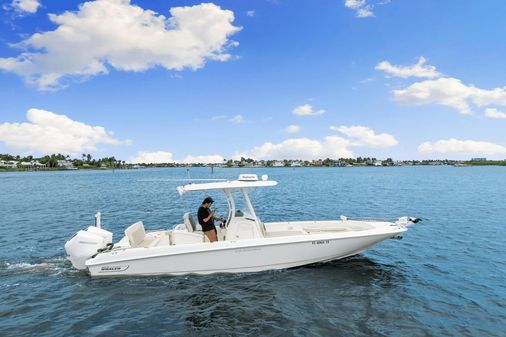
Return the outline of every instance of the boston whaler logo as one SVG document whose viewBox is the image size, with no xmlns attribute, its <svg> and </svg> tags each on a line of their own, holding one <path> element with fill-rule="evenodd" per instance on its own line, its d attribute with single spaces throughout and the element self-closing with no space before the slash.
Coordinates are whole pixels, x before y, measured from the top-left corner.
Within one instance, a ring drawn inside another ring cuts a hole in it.
<svg viewBox="0 0 506 337">
<path fill-rule="evenodd" d="M 129 265 L 125 265 L 127 266 L 102 266 L 99 272 L 102 273 L 119 272 L 121 272 L 127 270 L 129 267 Z"/>
</svg>

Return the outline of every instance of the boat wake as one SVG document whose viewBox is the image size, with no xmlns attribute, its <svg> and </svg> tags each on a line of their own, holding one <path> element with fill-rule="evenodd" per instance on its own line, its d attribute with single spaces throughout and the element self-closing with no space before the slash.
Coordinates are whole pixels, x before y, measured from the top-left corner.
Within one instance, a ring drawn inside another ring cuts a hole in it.
<svg viewBox="0 0 506 337">
<path fill-rule="evenodd" d="M 6 262 L 0 263 L 0 274 L 11 274 L 34 273 L 55 274 L 70 273 L 74 273 L 75 271 L 67 262 L 66 258 L 60 255 L 58 256 L 50 257 L 36 261 L 30 262 Z"/>
<path fill-rule="evenodd" d="M 141 182 L 188 182 L 190 183 L 194 181 L 227 181 L 227 179 L 221 178 L 199 178 L 193 179 L 194 178 L 190 179 L 140 179 L 136 181 Z"/>
</svg>

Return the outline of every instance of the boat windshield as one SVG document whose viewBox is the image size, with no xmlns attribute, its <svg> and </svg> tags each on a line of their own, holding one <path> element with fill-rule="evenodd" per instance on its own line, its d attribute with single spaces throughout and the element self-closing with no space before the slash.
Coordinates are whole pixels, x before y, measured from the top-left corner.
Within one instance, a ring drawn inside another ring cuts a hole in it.
<svg viewBox="0 0 506 337">
<path fill-rule="evenodd" d="M 235 208 L 234 217 L 245 217 L 254 218 L 255 216 L 253 213 L 252 215 L 248 205 L 248 204 L 243 194 L 238 190 L 234 190 L 231 194 L 233 199 L 235 203 Z"/>
</svg>

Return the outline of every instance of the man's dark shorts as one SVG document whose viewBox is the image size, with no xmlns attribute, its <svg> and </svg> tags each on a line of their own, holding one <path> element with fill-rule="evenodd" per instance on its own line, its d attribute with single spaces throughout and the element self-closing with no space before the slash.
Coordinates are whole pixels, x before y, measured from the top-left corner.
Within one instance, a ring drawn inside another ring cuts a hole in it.
<svg viewBox="0 0 506 337">
<path fill-rule="evenodd" d="M 214 224 L 204 224 L 206 225 L 202 225 L 202 231 L 205 232 L 213 230 L 216 230 L 216 228 Z"/>
</svg>

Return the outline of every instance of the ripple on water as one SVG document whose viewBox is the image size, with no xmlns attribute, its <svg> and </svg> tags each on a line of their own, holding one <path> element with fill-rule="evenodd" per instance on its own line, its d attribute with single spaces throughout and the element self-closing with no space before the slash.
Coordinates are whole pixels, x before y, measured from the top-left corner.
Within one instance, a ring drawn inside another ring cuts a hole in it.
<svg viewBox="0 0 506 337">
<path fill-rule="evenodd" d="M 44 172 L 0 174 L 1 186 L 12 193 L 0 195 L 3 219 L 0 228 L 0 329 L 2 336 L 36 335 L 40 336 L 77 335 L 102 336 L 106 335 L 229 336 L 327 336 L 331 335 L 382 336 L 500 336 L 506 329 L 506 237 L 503 233 L 506 208 L 497 201 L 506 200 L 506 171 L 502 168 L 471 168 L 464 170 L 446 167 L 401 168 L 255 169 L 258 174 L 266 173 L 279 182 L 278 187 L 264 191 L 254 190 L 251 195 L 259 214 L 264 221 L 322 218 L 336 218 L 342 213 L 350 216 L 395 217 L 410 215 L 421 217 L 424 222 L 411 228 L 402 241 L 386 241 L 363 254 L 340 261 L 285 270 L 248 274 L 198 276 L 92 279 L 85 273 L 74 270 L 64 256 L 63 243 L 78 230 L 91 225 L 96 211 L 102 211 L 104 226 L 113 231 L 117 240 L 127 224 L 143 219 L 148 229 L 169 227 L 180 222 L 183 212 L 196 208 L 203 195 L 179 197 L 175 191 L 179 179 L 187 177 L 186 169 L 160 169 L 132 171 Z M 245 171 L 236 169 L 216 169 L 213 178 L 233 178 Z M 210 178 L 208 169 L 190 169 L 193 178 Z M 226 206 L 220 194 L 212 195 L 222 211 Z"/>
</svg>

